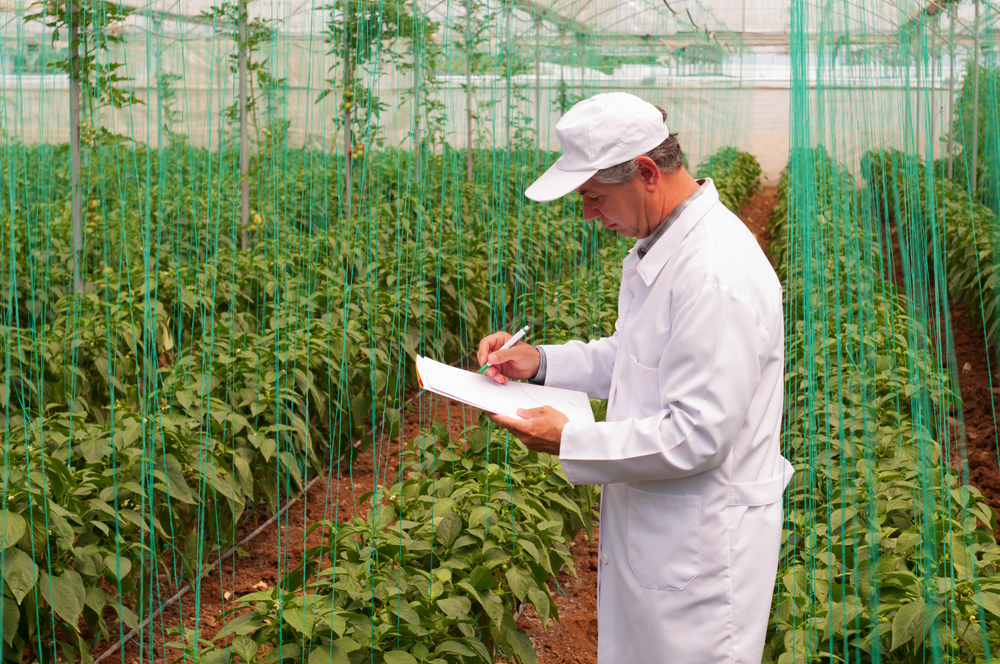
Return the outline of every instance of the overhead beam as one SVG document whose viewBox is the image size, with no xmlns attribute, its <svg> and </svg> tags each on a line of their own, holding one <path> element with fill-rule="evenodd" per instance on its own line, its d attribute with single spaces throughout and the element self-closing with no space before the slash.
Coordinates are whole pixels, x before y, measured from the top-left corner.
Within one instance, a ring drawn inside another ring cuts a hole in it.
<svg viewBox="0 0 1000 664">
<path fill-rule="evenodd" d="M 514 6 L 528 13 L 533 17 L 554 24 L 569 33 L 585 35 L 591 35 L 595 34 L 593 27 L 575 19 L 567 17 L 547 6 L 542 5 L 532 0 L 515 0 Z"/>
</svg>

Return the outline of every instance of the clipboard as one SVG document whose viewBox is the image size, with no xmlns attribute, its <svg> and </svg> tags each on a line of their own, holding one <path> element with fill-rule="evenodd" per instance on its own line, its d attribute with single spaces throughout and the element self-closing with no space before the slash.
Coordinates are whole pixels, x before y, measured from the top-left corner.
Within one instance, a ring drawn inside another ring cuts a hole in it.
<svg viewBox="0 0 1000 664">
<path fill-rule="evenodd" d="M 588 396 L 583 392 L 514 381 L 502 386 L 484 375 L 447 365 L 419 355 L 415 358 L 419 385 L 426 390 L 461 402 L 485 411 L 519 419 L 516 410 L 549 405 L 566 415 L 571 422 L 595 422 Z"/>
</svg>

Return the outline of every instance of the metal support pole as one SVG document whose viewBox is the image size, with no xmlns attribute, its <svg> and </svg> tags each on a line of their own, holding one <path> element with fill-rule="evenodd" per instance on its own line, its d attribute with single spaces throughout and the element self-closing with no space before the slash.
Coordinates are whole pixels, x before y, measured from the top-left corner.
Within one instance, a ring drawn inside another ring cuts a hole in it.
<svg viewBox="0 0 1000 664">
<path fill-rule="evenodd" d="M 536 16 L 535 23 L 535 95 L 536 117 L 536 153 L 540 148 L 541 122 L 540 78 L 541 42 L 541 18 Z"/>
<path fill-rule="evenodd" d="M 472 0 L 466 0 L 466 24 L 465 29 L 466 51 L 466 119 L 467 123 L 466 132 L 466 180 L 470 182 L 473 180 L 473 157 L 472 153 L 473 139 L 473 95 L 471 78 L 472 72 L 472 62 L 474 55 L 474 51 L 472 35 Z"/>
<path fill-rule="evenodd" d="M 415 180 L 420 183 L 421 175 L 421 157 L 420 94 L 421 77 L 420 72 L 421 63 L 420 52 L 421 44 L 414 38 L 412 42 L 413 46 L 414 60 L 413 67 L 414 71 L 413 88 L 414 129 L 413 130 L 414 152 Z"/>
<path fill-rule="evenodd" d="M 505 75 L 505 149 L 509 151 L 511 147 L 512 131 L 512 104 L 514 103 L 512 91 L 512 62 L 513 54 L 511 46 L 512 42 L 510 38 L 512 34 L 511 27 L 511 17 L 512 9 L 509 5 L 505 7 L 506 20 L 505 61 L 504 71 Z"/>
<path fill-rule="evenodd" d="M 919 50 L 915 54 L 915 84 L 914 89 L 915 95 L 915 125 L 914 146 L 916 154 L 920 155 L 920 141 L 921 135 L 920 131 L 921 117 L 921 68 L 923 52 L 923 37 L 922 33 L 918 43 Z"/>
<path fill-rule="evenodd" d="M 948 179 L 954 179 L 954 110 L 955 88 L 955 62 L 956 56 L 954 30 L 955 12 L 955 3 L 949 6 L 949 16 L 951 37 L 950 44 L 949 104 L 948 127 Z"/>
<path fill-rule="evenodd" d="M 249 200 L 249 169 L 247 81 L 248 77 L 247 54 L 247 5 L 246 0 L 240 0 L 237 8 L 238 50 L 238 83 L 239 105 L 239 139 L 240 161 L 240 190 L 241 212 L 240 224 L 241 236 L 241 249 L 247 251 L 249 244 L 248 230 L 250 217 Z"/>
<path fill-rule="evenodd" d="M 353 104 L 356 100 L 351 96 L 350 105 L 344 103 L 344 157 L 345 163 L 344 172 L 345 184 L 344 193 L 347 203 L 347 213 L 349 218 L 351 212 L 353 200 L 352 191 L 352 136 L 351 115 L 353 108 Z M 352 15 L 350 11 L 350 1 L 345 3 L 344 14 L 344 64 L 343 73 L 345 94 L 348 89 L 353 89 L 353 79 L 351 67 L 351 25 Z M 346 94 L 341 97 L 347 102 Z"/>
<path fill-rule="evenodd" d="M 973 64 L 972 68 L 973 82 L 973 123 L 971 166 L 970 193 L 975 198 L 977 190 L 978 148 L 979 113 L 979 69 L 978 62 L 980 54 L 980 34 L 979 27 L 980 5 L 979 0 L 975 0 L 974 41 Z"/>
<path fill-rule="evenodd" d="M 72 259 L 74 291 L 77 295 L 82 294 L 83 286 L 81 264 L 83 247 L 82 226 L 82 201 L 80 183 L 81 159 L 80 130 L 80 76 L 79 33 L 75 18 L 75 0 L 67 0 L 67 14 L 69 25 L 70 63 L 70 124 L 71 172 L 71 226 L 73 259 Z"/>
<path fill-rule="evenodd" d="M 154 33 L 156 41 L 156 45 L 152 50 L 153 64 L 152 69 L 154 73 L 156 83 L 157 113 L 157 145 L 158 149 L 162 149 L 162 135 L 164 128 L 163 106 L 162 65 L 162 60 L 164 48 L 163 31 L 163 17 L 161 12 L 154 19 Z"/>
</svg>

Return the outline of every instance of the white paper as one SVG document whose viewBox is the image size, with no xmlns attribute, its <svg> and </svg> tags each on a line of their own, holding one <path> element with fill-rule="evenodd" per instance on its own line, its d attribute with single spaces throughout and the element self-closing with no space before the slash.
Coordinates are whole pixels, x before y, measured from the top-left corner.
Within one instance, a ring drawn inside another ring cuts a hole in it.
<svg viewBox="0 0 1000 664">
<path fill-rule="evenodd" d="M 486 411 L 520 419 L 516 410 L 548 405 L 563 413 L 573 422 L 594 422 L 593 412 L 587 395 L 583 392 L 513 381 L 500 385 L 484 375 L 447 365 L 425 357 L 417 356 L 416 367 L 423 389 L 448 397 Z"/>
</svg>

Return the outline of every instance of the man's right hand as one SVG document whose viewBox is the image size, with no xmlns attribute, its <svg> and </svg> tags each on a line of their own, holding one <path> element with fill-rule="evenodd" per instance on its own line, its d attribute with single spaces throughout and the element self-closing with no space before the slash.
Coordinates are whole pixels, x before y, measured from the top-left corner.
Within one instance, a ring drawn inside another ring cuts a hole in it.
<svg viewBox="0 0 1000 664">
<path fill-rule="evenodd" d="M 519 341 L 511 348 L 504 350 L 499 349 L 513 336 L 504 331 L 498 331 L 480 340 L 477 357 L 481 365 L 488 362 L 492 365 L 486 369 L 485 375 L 500 384 L 505 384 L 511 379 L 530 379 L 537 373 L 540 363 L 540 355 L 538 349 L 532 345 Z"/>
</svg>

